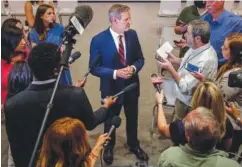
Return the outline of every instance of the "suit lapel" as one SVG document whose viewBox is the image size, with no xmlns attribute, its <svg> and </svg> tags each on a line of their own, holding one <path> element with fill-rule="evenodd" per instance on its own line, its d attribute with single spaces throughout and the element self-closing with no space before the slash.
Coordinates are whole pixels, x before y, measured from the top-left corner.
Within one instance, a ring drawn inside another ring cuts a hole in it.
<svg viewBox="0 0 242 167">
<path fill-rule="evenodd" d="M 108 40 L 106 40 L 108 44 L 108 49 L 113 53 L 118 54 L 118 52 L 113 38 L 109 29 L 109 27 L 106 31 L 107 38 L 106 39 Z"/>
<path fill-rule="evenodd" d="M 129 45 L 130 45 L 129 41 L 130 41 L 128 38 L 128 32 L 125 31 L 124 33 L 125 39 L 125 43 L 126 47 L 125 45 L 126 51 L 126 64 L 128 64 L 128 60 L 129 56 L 128 57 L 129 51 L 129 47 L 130 49 Z"/>
</svg>

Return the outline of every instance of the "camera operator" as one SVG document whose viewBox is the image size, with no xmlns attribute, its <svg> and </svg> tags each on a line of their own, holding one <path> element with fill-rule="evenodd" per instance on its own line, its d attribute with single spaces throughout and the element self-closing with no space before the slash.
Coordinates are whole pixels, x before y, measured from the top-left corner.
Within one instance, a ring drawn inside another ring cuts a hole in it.
<svg viewBox="0 0 242 167">
<path fill-rule="evenodd" d="M 46 108 L 51 96 L 56 80 L 55 74 L 59 67 L 61 54 L 57 50 L 58 46 L 50 43 L 43 43 L 34 47 L 30 53 L 28 61 L 29 66 L 33 73 L 34 79 L 27 89 L 19 93 L 7 100 L 5 107 L 6 115 L 6 129 L 15 165 L 24 167 L 28 165 L 43 119 L 45 114 Z M 116 99 L 112 99 L 112 97 L 108 97 L 104 105 L 95 112 L 94 113 L 83 88 L 59 84 L 53 103 L 53 107 L 50 112 L 44 131 L 56 120 L 60 118 L 67 117 L 76 118 L 83 122 L 87 130 L 92 130 L 99 124 L 105 121 L 108 117 L 108 110 L 111 105 L 115 103 Z"/>
</svg>

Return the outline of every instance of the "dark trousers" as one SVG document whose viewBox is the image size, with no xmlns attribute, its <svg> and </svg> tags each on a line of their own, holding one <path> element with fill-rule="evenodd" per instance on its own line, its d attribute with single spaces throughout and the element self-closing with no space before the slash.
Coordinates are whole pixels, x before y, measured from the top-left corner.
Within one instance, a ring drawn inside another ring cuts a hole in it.
<svg viewBox="0 0 242 167">
<path fill-rule="evenodd" d="M 235 153 L 237 153 L 239 149 L 241 144 L 242 144 L 242 130 L 234 130 L 233 133 L 233 137 L 232 144 L 230 150 L 230 152 Z M 238 160 L 239 164 L 242 160 L 242 158 L 240 157 Z M 230 155 L 230 158 L 234 157 L 234 155 Z M 242 155 L 238 155 L 240 156 Z"/>
<path fill-rule="evenodd" d="M 137 134 L 138 118 L 138 98 L 133 99 L 125 98 L 124 96 L 124 100 L 123 104 L 116 104 L 111 107 L 109 112 L 110 116 L 108 120 L 104 123 L 104 132 L 107 134 L 111 127 L 111 121 L 114 116 L 119 116 L 122 106 L 124 106 L 124 110 L 126 118 L 126 127 L 127 143 L 131 148 L 139 146 L 139 142 L 137 138 Z M 107 147 L 112 149 L 115 145 L 116 135 L 115 129 L 111 135 L 111 141 L 110 141 L 108 146 Z"/>
<path fill-rule="evenodd" d="M 190 112 L 191 108 L 192 107 L 188 106 L 182 102 L 178 99 L 176 99 L 175 104 L 175 112 L 174 116 L 173 121 L 176 120 L 180 120 L 184 119 L 189 112 Z"/>
</svg>

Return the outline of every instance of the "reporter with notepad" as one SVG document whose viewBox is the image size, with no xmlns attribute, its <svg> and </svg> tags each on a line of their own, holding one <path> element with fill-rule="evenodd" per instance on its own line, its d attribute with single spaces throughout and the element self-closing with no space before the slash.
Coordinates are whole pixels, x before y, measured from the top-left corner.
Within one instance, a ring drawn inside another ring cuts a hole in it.
<svg viewBox="0 0 242 167">
<path fill-rule="evenodd" d="M 210 36 L 210 28 L 208 22 L 198 20 L 194 20 L 188 24 L 188 28 L 186 34 L 185 32 L 185 36 L 187 43 L 190 48 L 183 59 L 181 59 L 169 53 L 167 59 L 164 57 L 162 62 L 159 61 L 160 66 L 168 71 L 171 75 L 175 81 L 174 90 L 176 98 L 175 107 L 175 119 L 182 119 L 186 116 L 188 111 L 190 110 L 190 106 L 191 98 L 193 90 L 199 82 L 196 78 L 191 75 L 190 71 L 187 70 L 186 67 L 188 63 L 192 65 L 197 66 L 204 75 L 208 78 L 214 78 L 217 72 L 217 67 L 218 63 L 217 55 L 215 51 L 209 42 Z M 178 65 L 179 67 L 178 71 L 176 71 L 173 65 Z"/>
</svg>

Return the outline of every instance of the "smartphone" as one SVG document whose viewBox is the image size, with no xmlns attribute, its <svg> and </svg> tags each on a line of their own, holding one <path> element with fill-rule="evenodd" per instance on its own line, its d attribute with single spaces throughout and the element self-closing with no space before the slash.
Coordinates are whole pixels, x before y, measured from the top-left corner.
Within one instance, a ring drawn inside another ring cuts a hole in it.
<svg viewBox="0 0 242 167">
<path fill-rule="evenodd" d="M 187 71 L 196 72 L 200 72 L 200 68 L 196 66 L 189 63 L 186 63 L 185 65 L 185 69 L 189 70 Z"/>
<path fill-rule="evenodd" d="M 180 43 L 179 41 L 175 40 L 172 41 L 177 45 Z"/>
</svg>

